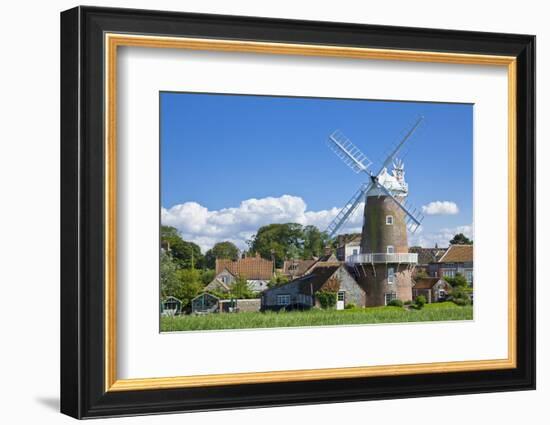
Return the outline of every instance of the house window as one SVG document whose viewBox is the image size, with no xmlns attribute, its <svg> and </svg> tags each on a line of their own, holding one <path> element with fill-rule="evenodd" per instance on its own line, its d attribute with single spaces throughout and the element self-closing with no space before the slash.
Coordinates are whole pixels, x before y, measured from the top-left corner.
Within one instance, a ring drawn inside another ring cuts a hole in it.
<svg viewBox="0 0 550 425">
<path fill-rule="evenodd" d="M 393 267 L 388 267 L 387 270 L 387 283 L 390 284 L 394 284 L 395 282 L 395 271 Z"/>
<path fill-rule="evenodd" d="M 472 284 L 473 280 L 473 271 L 471 270 L 465 270 L 465 274 L 464 274 L 466 279 L 469 284 Z"/>
<path fill-rule="evenodd" d="M 444 269 L 443 272 L 443 276 L 446 277 L 454 278 L 455 276 L 455 270 L 453 269 Z"/>
<path fill-rule="evenodd" d="M 394 292 L 390 293 L 385 293 L 385 305 L 388 305 L 392 300 L 396 299 L 396 293 L 392 293 Z"/>
<path fill-rule="evenodd" d="M 289 305 L 290 303 L 290 295 L 286 294 L 282 295 L 277 295 L 277 305 Z"/>
<path fill-rule="evenodd" d="M 337 300 L 340 301 L 345 301 L 345 292 L 343 291 L 339 291 L 337 295 Z"/>
<path fill-rule="evenodd" d="M 394 246 L 389 245 L 388 247 L 387 245 L 387 254 L 393 254 L 394 252 Z"/>
<path fill-rule="evenodd" d="M 394 223 L 394 217 L 392 215 L 388 215 L 387 217 L 386 215 L 386 225 L 393 225 Z"/>
<path fill-rule="evenodd" d="M 446 294 L 447 295 L 445 290 L 441 289 L 439 291 L 439 299 L 442 300 L 446 298 Z"/>
<path fill-rule="evenodd" d="M 353 249 L 352 255 L 357 255 L 358 253 L 358 249 Z"/>
</svg>

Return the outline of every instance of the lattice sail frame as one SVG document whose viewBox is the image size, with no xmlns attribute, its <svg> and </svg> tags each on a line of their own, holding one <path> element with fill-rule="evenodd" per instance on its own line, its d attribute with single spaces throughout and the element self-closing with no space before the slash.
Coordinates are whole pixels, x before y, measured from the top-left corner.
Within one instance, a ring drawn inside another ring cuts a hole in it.
<svg viewBox="0 0 550 425">
<path fill-rule="evenodd" d="M 369 170 L 372 161 L 357 147 L 341 131 L 337 130 L 330 135 L 327 141 L 329 148 L 350 168 L 357 174 L 362 173 L 369 175 L 371 182 L 367 183 L 363 183 L 328 226 L 325 232 L 332 238 L 351 216 L 357 208 L 362 199 L 366 199 L 367 192 L 374 186 L 379 188 L 396 203 L 406 213 L 407 227 L 412 234 L 419 228 L 424 218 L 425 217 L 403 198 L 401 201 L 389 190 L 382 184 L 378 183 L 378 177 L 382 172 L 386 168 L 394 162 L 404 145 L 412 136 L 417 130 L 424 119 L 424 116 L 419 116 L 403 137 L 388 154 L 377 174 L 373 174 Z"/>
</svg>

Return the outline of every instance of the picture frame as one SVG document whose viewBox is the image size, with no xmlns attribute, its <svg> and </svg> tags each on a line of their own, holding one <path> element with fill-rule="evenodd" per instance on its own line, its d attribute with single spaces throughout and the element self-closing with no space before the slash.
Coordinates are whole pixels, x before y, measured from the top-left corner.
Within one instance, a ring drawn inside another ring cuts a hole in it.
<svg viewBox="0 0 550 425">
<path fill-rule="evenodd" d="M 77 7 L 61 13 L 61 412 L 76 418 L 82 418 L 308 404 L 535 389 L 535 36 L 489 33 L 214 15 L 90 7 Z M 506 359 L 404 364 L 400 365 L 268 371 L 193 376 L 149 377 L 138 379 L 118 379 L 117 374 L 117 219 L 117 197 L 121 189 L 117 184 L 117 102 L 117 51 L 123 46 L 282 55 L 410 62 L 500 66 L 507 68 L 508 82 L 508 227 L 508 282 L 502 282 L 508 289 L 508 355 Z"/>
</svg>

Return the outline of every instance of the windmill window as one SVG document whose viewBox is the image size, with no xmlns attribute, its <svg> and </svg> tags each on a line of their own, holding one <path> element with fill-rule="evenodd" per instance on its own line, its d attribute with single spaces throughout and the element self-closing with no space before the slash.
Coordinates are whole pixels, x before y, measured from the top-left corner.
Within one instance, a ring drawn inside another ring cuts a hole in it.
<svg viewBox="0 0 550 425">
<path fill-rule="evenodd" d="M 387 272 L 387 282 L 388 284 L 392 284 L 395 283 L 395 271 L 393 267 L 388 267 Z"/>
<path fill-rule="evenodd" d="M 385 293 L 385 305 L 388 305 L 392 300 L 396 299 L 396 293 Z"/>
<path fill-rule="evenodd" d="M 389 245 L 388 247 L 387 245 L 387 254 L 393 254 L 394 252 L 394 246 Z"/>
<path fill-rule="evenodd" d="M 393 225 L 394 223 L 394 217 L 392 215 L 388 215 L 387 217 L 386 215 L 386 225 Z"/>
</svg>

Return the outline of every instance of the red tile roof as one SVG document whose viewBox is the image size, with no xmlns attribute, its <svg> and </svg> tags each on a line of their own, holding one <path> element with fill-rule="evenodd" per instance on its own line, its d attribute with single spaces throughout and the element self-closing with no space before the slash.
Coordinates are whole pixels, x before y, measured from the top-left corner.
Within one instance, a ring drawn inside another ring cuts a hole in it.
<svg viewBox="0 0 550 425">
<path fill-rule="evenodd" d="M 225 269 L 236 276 L 240 276 L 248 280 L 270 280 L 273 275 L 273 261 L 264 259 L 257 255 L 254 257 L 248 257 L 234 261 L 227 259 L 216 259 L 216 275 L 220 273 Z"/>
<path fill-rule="evenodd" d="M 301 276 L 316 263 L 317 260 L 285 260 L 283 267 L 283 274 L 291 276 Z"/>
<path fill-rule="evenodd" d="M 413 288 L 416 289 L 430 289 L 441 279 L 437 277 L 425 277 L 423 278 L 419 278 L 415 279 L 415 282 Z"/>
<path fill-rule="evenodd" d="M 473 262 L 473 245 L 464 245 L 456 244 L 450 246 L 447 250 L 445 254 L 439 259 L 439 263 L 456 263 Z"/>
</svg>

